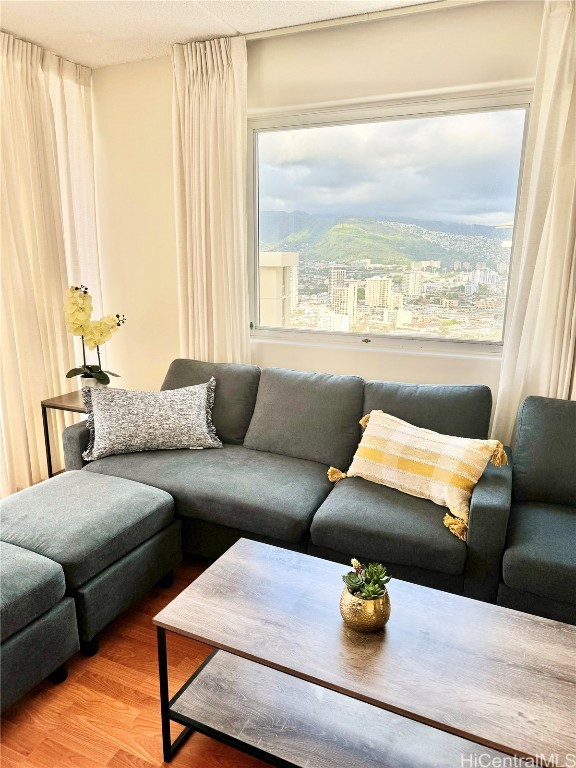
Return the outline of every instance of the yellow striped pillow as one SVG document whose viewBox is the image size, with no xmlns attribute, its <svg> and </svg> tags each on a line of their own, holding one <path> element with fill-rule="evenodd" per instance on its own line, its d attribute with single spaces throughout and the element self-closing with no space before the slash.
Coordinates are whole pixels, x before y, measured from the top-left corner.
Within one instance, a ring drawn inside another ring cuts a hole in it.
<svg viewBox="0 0 576 768">
<path fill-rule="evenodd" d="M 333 482 L 345 477 L 361 477 L 369 481 L 385 485 L 411 495 L 429 499 L 439 505 L 448 507 L 453 516 L 445 514 L 444 523 L 449 530 L 461 539 L 466 540 L 470 498 L 473 490 L 490 459 L 497 467 L 507 463 L 506 454 L 501 443 L 495 440 L 481 440 L 444 435 L 415 426 L 381 411 L 373 411 L 360 422 L 366 428 L 349 470 L 345 475 L 331 467 L 327 474 Z"/>
</svg>

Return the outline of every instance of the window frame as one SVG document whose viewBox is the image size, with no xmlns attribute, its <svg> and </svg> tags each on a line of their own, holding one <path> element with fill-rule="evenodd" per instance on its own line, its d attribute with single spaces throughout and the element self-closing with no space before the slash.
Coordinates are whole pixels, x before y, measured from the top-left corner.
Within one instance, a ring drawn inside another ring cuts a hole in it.
<svg viewBox="0 0 576 768">
<path fill-rule="evenodd" d="M 507 316 L 510 310 L 510 289 L 511 277 L 517 266 L 517 246 L 516 229 L 513 230 L 508 284 L 503 321 L 503 338 L 499 341 L 429 337 L 406 334 L 372 334 L 258 325 L 259 302 L 258 256 L 259 250 L 258 135 L 264 132 L 310 128 L 438 116 L 520 108 L 525 110 L 514 221 L 518 221 L 525 161 L 526 141 L 533 90 L 526 88 L 507 91 L 483 91 L 432 97 L 420 97 L 374 101 L 345 106 L 309 107 L 248 116 L 247 230 L 250 326 L 252 339 L 327 345 L 363 346 L 373 348 L 384 347 L 415 351 L 501 355 L 506 339 Z"/>
</svg>

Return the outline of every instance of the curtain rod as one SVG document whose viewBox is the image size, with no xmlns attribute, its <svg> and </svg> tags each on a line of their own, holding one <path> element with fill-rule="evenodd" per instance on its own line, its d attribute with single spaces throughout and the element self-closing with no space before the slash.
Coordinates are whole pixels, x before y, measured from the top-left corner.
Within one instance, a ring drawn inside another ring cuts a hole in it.
<svg viewBox="0 0 576 768">
<path fill-rule="evenodd" d="M 256 40 L 271 37 L 281 36 L 322 29 L 376 21 L 414 14 L 492 2 L 489 0 L 423 0 L 421 4 L 359 14 L 345 17 L 314 22 L 251 33 L 244 35 L 246 41 Z"/>
</svg>

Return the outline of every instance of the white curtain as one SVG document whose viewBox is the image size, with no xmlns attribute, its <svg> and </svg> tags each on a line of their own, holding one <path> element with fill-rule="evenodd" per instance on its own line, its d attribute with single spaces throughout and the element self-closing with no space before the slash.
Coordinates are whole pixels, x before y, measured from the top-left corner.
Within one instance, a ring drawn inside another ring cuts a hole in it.
<svg viewBox="0 0 576 768">
<path fill-rule="evenodd" d="M 174 96 L 173 130 L 179 291 L 180 351 L 183 356 L 218 362 L 248 362 L 249 356 L 248 283 L 246 241 L 246 46 L 243 37 L 173 46 Z"/>
<path fill-rule="evenodd" d="M 509 299 L 510 312 L 506 331 L 500 383 L 492 431 L 493 436 L 505 442 L 510 442 L 519 404 L 526 395 L 537 395 L 568 399 L 576 399 L 576 94 L 576 0 L 548 0 L 545 5 L 533 101 L 530 116 L 516 236 L 513 270 Z"/>
<path fill-rule="evenodd" d="M 2 164 L 1 213 L 2 217 L 1 326 L 1 491 L 3 496 L 47 477 L 40 400 L 77 388 L 77 382 L 65 379 L 66 371 L 75 364 L 74 346 L 63 321 L 63 297 L 68 284 L 83 282 L 90 285 L 96 304 L 100 303 L 100 280 L 96 242 L 90 102 L 90 70 L 63 60 L 15 37 L 2 32 L 1 160 Z M 64 418 L 55 418 L 56 432 L 64 426 Z"/>
</svg>

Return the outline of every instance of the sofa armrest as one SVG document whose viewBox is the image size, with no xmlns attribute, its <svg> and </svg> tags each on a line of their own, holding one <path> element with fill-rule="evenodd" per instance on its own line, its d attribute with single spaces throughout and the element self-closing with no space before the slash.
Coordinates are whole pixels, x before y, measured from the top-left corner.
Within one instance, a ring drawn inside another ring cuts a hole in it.
<svg viewBox="0 0 576 768">
<path fill-rule="evenodd" d="M 465 569 L 463 594 L 468 597 L 495 603 L 500 577 L 502 559 L 505 547 L 512 492 L 512 471 L 510 450 L 506 449 L 508 457 L 508 465 L 497 468 L 489 463 L 476 486 L 471 499 L 467 543 L 467 556 Z"/>
<path fill-rule="evenodd" d="M 78 470 L 83 468 L 86 463 L 82 457 L 82 453 L 87 449 L 90 436 L 90 433 L 85 421 L 65 428 L 62 435 L 64 455 L 65 470 Z"/>
</svg>

